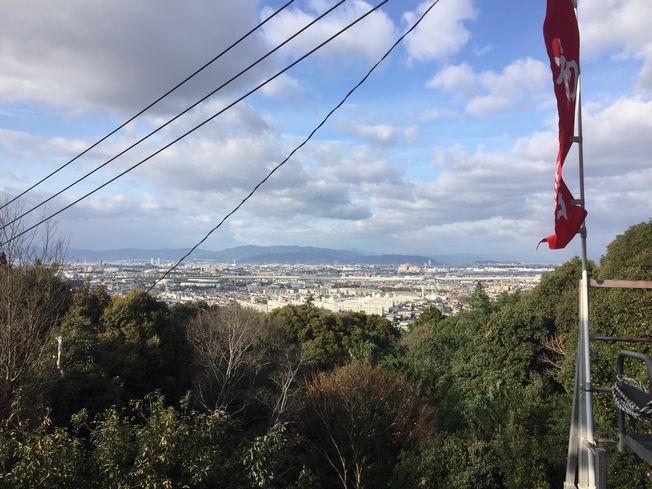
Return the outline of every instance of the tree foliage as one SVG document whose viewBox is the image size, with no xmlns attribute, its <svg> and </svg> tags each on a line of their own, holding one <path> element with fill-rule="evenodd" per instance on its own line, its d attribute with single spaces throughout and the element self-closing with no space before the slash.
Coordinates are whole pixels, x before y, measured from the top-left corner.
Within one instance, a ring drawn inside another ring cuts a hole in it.
<svg viewBox="0 0 652 489">
<path fill-rule="evenodd" d="M 353 357 L 360 360 L 376 363 L 388 355 L 395 353 L 399 345 L 400 333 L 385 319 L 378 316 L 354 312 L 332 314 L 318 309 L 310 303 L 297 306 L 286 306 L 271 313 L 268 320 L 279 322 L 287 326 L 297 342 L 305 349 L 306 363 L 318 370 L 326 370 L 346 364 Z"/>
<path fill-rule="evenodd" d="M 74 431 L 53 426 L 50 418 L 46 416 L 35 428 L 21 420 L 18 411 L 0 425 L 0 439 L 3 443 L 0 452 L 0 486 L 11 488 L 72 488 L 139 487 L 151 489 L 181 487 L 207 488 L 212 487 L 227 487 L 241 489 L 253 487 L 268 487 L 285 444 L 283 425 L 274 425 L 265 433 L 252 439 L 242 438 L 235 423 L 223 410 L 200 412 L 188 410 L 189 399 L 183 400 L 180 407 L 166 406 L 162 396 L 154 394 L 130 403 L 129 409 L 119 410 L 114 407 L 102 412 L 91 422 L 83 410 L 73 417 Z M 87 432 L 87 436 L 80 436 L 82 429 Z"/>
<path fill-rule="evenodd" d="M 185 325 L 175 322 L 167 305 L 143 291 L 135 291 L 123 297 L 116 296 L 104 310 L 100 319 L 98 337 L 100 342 L 97 360 L 105 372 L 119 383 L 125 400 L 138 398 L 160 388 L 167 398 L 174 400 L 179 398 L 188 386 L 180 371 L 184 371 L 189 362 L 189 354 L 185 337 Z"/>
<path fill-rule="evenodd" d="M 47 266 L 41 263 L 30 265 L 0 266 L 0 412 L 6 411 L 12 399 L 21 390 L 27 392 L 35 400 L 40 399 L 42 390 L 56 378 L 56 371 L 53 364 L 46 359 L 54 352 L 55 332 L 69 304 L 69 291 L 64 282 L 57 277 L 57 265 Z"/>
<path fill-rule="evenodd" d="M 353 364 L 327 373 L 321 373 L 307 386 L 303 422 L 307 443 L 313 454 L 313 467 L 327 487 L 356 488 L 381 487 L 391 476 L 393 466 L 401 451 L 409 449 L 419 441 L 427 436 L 432 428 L 429 411 L 403 377 L 388 373 L 368 365 Z"/>
<path fill-rule="evenodd" d="M 31 260 L 15 246 L 0 257 L 0 487 L 151 487 L 312 489 L 351 488 L 465 488 L 508 489 L 561 487 L 564 477 L 577 339 L 579 262 L 576 257 L 545 275 L 530 293 L 515 292 L 490 300 L 480 284 L 476 284 L 465 310 L 450 317 L 431 307 L 403 337 L 385 318 L 359 313 L 332 313 L 316 308 L 312 301 L 263 314 L 234 305 L 209 307 L 206 303 L 168 305 L 143 291 L 112 297 L 103 288 L 84 286 L 72 292 L 52 260 Z M 592 334 L 649 336 L 652 300 L 649 290 L 591 290 L 590 322 Z M 650 279 L 652 221 L 630 228 L 610 245 L 599 266 L 590 263 L 590 276 L 605 279 Z M 609 488 L 642 489 L 647 485 L 643 464 L 630 454 L 609 451 Z M 615 354 L 629 345 L 593 343 L 593 383 L 606 386 L 613 384 Z M 598 437 L 616 436 L 615 409 L 609 396 L 595 396 L 595 417 Z M 628 375 L 644 380 L 642 366 L 627 364 Z M 63 339 L 62 361 L 57 365 L 56 338 Z"/>
</svg>

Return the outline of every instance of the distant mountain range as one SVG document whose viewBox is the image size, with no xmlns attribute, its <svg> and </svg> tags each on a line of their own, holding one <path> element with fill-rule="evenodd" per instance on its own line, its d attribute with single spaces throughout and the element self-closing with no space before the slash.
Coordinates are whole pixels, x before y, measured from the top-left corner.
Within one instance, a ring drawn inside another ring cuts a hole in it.
<svg viewBox="0 0 652 489">
<path fill-rule="evenodd" d="M 215 251 L 198 249 L 190 256 L 189 261 L 212 261 L 220 263 L 234 262 L 252 264 L 334 264 L 351 265 L 355 264 L 374 265 L 396 265 L 405 264 L 422 265 L 430 261 L 433 266 L 439 262 L 428 257 L 415 255 L 375 255 L 357 251 L 339 250 L 324 248 L 296 246 L 257 246 L 249 245 Z M 156 249 L 152 250 L 142 249 L 93 250 L 69 249 L 67 255 L 68 261 L 79 262 L 104 262 L 134 260 L 133 261 L 149 262 L 152 258 L 167 262 L 177 260 L 189 251 L 188 249 Z"/>
</svg>

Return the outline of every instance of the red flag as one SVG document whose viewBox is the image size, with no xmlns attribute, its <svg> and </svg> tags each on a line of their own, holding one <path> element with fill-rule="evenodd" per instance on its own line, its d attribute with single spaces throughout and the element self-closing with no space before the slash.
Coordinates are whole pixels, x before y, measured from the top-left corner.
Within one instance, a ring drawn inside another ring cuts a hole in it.
<svg viewBox="0 0 652 489">
<path fill-rule="evenodd" d="M 541 240 L 539 244 L 543 242 L 547 242 L 550 249 L 560 249 L 565 247 L 573 238 L 582 224 L 587 214 L 586 210 L 582 207 L 574 204 L 574 200 L 570 191 L 564 182 L 561 175 L 562 165 L 560 160 L 558 160 L 555 182 L 555 233 Z"/>
<path fill-rule="evenodd" d="M 579 50 L 580 46 L 578 25 L 573 6 L 572 0 L 548 0 L 546 16 L 543 30 L 546 47 L 550 61 L 559 117 L 559 140 L 562 165 L 571 146 L 574 133 L 575 109 L 579 72 Z"/>
<path fill-rule="evenodd" d="M 547 242 L 551 249 L 564 248 L 574 237 L 586 216 L 586 209 L 574 204 L 574 200 L 562 177 L 562 169 L 567 155 L 573 143 L 576 99 L 579 77 L 579 30 L 572 0 L 547 0 L 547 10 L 543 28 L 546 47 L 550 61 L 559 117 L 559 148 L 555 181 L 555 234 L 545 238 L 540 242 Z"/>
</svg>

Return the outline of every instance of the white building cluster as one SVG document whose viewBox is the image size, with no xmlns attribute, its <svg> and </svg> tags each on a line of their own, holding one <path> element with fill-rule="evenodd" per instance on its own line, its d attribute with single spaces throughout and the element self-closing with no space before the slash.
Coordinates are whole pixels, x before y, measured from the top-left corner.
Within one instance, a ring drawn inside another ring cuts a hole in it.
<svg viewBox="0 0 652 489">
<path fill-rule="evenodd" d="M 397 326 L 404 327 L 418 318 L 423 310 L 435 305 L 445 314 L 453 314 L 463 308 L 477 281 L 482 282 L 489 297 L 519 289 L 526 292 L 539 282 L 540 274 L 553 268 L 549 266 L 502 264 L 460 266 L 414 267 L 402 266 L 398 267 L 363 265 L 356 266 L 310 265 L 260 265 L 209 263 L 189 263 L 181 266 L 160 283 L 152 292 L 159 298 L 170 303 L 201 300 L 211 304 L 237 303 L 266 312 L 288 305 L 297 305 L 310 301 L 317 307 L 334 312 L 361 312 L 380 315 L 389 319 Z M 79 284 L 102 285 L 112 294 L 124 294 L 137 288 L 147 288 L 168 269 L 157 259 L 153 258 L 145 263 L 78 264 L 69 266 L 65 273 L 66 277 Z"/>
</svg>

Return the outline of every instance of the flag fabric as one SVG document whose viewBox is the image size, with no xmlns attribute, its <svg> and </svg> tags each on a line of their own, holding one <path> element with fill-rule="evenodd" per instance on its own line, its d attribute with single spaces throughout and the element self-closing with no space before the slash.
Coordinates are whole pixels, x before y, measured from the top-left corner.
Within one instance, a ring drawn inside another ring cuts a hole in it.
<svg viewBox="0 0 652 489">
<path fill-rule="evenodd" d="M 555 183 L 555 233 L 541 240 L 541 242 L 547 242 L 550 249 L 560 249 L 565 247 L 573 238 L 582 224 L 586 216 L 586 210 L 582 207 L 574 204 L 573 196 L 561 177 L 561 165 L 558 161 Z"/>
<path fill-rule="evenodd" d="M 575 121 L 575 110 L 580 70 L 579 65 L 579 55 L 580 45 L 579 30 L 572 0 L 547 0 L 547 10 L 543 29 L 545 42 L 550 62 L 559 118 L 559 147 L 556 170 L 554 192 L 555 207 L 554 220 L 555 233 L 541 240 L 540 243 L 547 242 L 551 249 L 564 248 L 572 239 L 582 224 L 586 216 L 586 209 L 575 204 L 573 196 L 563 180 L 562 171 L 564 163 L 573 142 Z"/>
</svg>

